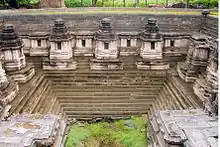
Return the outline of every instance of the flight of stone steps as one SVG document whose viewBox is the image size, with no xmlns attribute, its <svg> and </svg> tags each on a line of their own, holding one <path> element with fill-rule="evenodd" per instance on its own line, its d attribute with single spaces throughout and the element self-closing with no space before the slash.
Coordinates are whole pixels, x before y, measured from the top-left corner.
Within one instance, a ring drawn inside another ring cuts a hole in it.
<svg viewBox="0 0 220 147">
<path fill-rule="evenodd" d="M 27 83 L 23 84 L 19 84 L 19 93 L 16 97 L 12 102 L 11 104 L 12 106 L 10 112 L 10 114 L 27 113 L 41 113 L 43 114 L 49 112 L 54 113 L 56 113 L 52 111 L 53 102 L 54 104 L 56 100 L 55 92 L 54 94 L 53 89 L 51 89 L 51 82 L 45 78 L 42 71 L 37 71 L 35 76 Z"/>
<path fill-rule="evenodd" d="M 198 99 L 198 98 L 193 92 L 192 84 L 186 83 L 176 75 L 173 75 L 165 82 L 163 87 L 159 93 L 153 105 L 150 110 L 149 114 L 153 114 L 158 111 L 161 110 L 175 110 L 192 109 L 201 108 L 202 104 L 202 101 Z"/>
<path fill-rule="evenodd" d="M 176 109 L 197 108 L 201 106 L 202 104 L 194 94 L 190 85 L 181 80 L 178 76 L 176 72 L 166 71 L 150 71 L 138 70 L 135 65 L 135 57 L 121 57 L 120 59 L 124 64 L 124 70 L 106 71 L 91 71 L 89 68 L 89 62 L 92 57 L 77 57 L 75 58 L 78 63 L 77 69 L 69 71 L 42 71 L 41 64 L 42 60 L 37 58 L 33 58 L 36 74 L 28 83 L 23 84 L 19 84 L 20 89 L 19 93 L 12 103 L 12 109 L 10 110 L 10 114 L 26 112 L 29 113 L 44 113 L 63 114 L 63 116 L 68 118 L 87 119 L 112 116 L 110 117 L 121 117 L 126 116 L 147 114 L 149 115 L 159 110 L 170 109 Z"/>
<path fill-rule="evenodd" d="M 80 59 L 78 59 L 78 67 L 76 71 L 45 71 L 45 77 L 52 82 L 52 89 L 56 92 L 56 96 L 61 108 L 60 112 L 64 112 L 65 116 L 69 118 L 85 118 L 104 117 L 109 116 L 118 117 L 128 115 L 136 115 L 147 114 L 150 108 L 154 102 L 156 97 L 163 85 L 166 79 L 167 71 L 161 72 L 138 71 L 135 66 L 134 58 L 127 57 L 124 59 L 122 59 L 124 64 L 124 70 L 118 71 L 89 71 L 89 58 L 83 57 Z"/>
</svg>

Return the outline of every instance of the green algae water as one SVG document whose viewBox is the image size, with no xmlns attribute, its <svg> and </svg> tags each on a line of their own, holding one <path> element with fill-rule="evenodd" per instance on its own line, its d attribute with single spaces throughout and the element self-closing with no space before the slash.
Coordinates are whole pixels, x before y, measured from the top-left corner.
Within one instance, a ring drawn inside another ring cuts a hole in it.
<svg viewBox="0 0 220 147">
<path fill-rule="evenodd" d="M 73 125 L 68 135 L 65 147 L 146 147 L 147 145 L 147 141 L 146 118 L 142 117 L 131 117 L 130 119 L 122 120 L 115 121 L 111 123 L 105 122 L 101 122 L 92 124 L 78 125 Z"/>
</svg>

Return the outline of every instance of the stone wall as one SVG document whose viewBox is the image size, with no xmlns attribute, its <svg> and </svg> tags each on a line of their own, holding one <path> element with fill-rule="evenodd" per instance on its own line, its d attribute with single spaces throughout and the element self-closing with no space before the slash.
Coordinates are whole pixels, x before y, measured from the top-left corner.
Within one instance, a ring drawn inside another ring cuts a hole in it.
<svg viewBox="0 0 220 147">
<path fill-rule="evenodd" d="M 200 32 L 201 32 L 216 39 L 218 38 L 218 17 L 209 17 L 211 16 L 207 17 L 205 20 L 204 18 L 201 20 L 203 25 L 202 26 Z"/>
<path fill-rule="evenodd" d="M 149 18 L 153 18 L 157 19 L 158 24 L 160 28 L 161 32 L 190 32 L 199 31 L 201 25 L 202 15 L 190 15 L 186 16 L 182 15 L 164 15 L 142 14 L 132 14 L 126 15 L 116 14 L 106 15 L 108 14 L 86 15 L 78 14 L 80 15 L 73 14 L 49 15 L 45 14 L 15 15 L 4 14 L 0 16 L 0 22 L 7 23 L 11 23 L 15 25 L 17 29 L 21 34 L 25 33 L 40 32 L 50 32 L 51 27 L 55 19 L 60 17 L 64 20 L 70 31 L 81 31 L 79 30 L 97 31 L 101 19 L 106 17 L 110 18 L 113 22 L 115 30 L 120 32 L 133 31 L 142 31 Z"/>
</svg>

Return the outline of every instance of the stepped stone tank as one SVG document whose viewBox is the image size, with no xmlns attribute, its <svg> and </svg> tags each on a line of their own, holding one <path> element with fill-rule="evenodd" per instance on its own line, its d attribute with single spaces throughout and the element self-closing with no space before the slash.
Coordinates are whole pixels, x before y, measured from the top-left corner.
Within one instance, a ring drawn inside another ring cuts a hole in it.
<svg viewBox="0 0 220 147">
<path fill-rule="evenodd" d="M 217 19 L 210 16 L 203 16 L 202 14 L 197 16 L 155 15 L 141 15 L 136 17 L 127 15 L 123 16 L 114 15 L 110 16 L 97 15 L 96 17 L 76 15 L 75 19 L 70 15 L 56 15 L 48 16 L 40 15 L 37 17 L 27 15 L 9 16 L 0 16 L 0 19 L 5 18 L 7 24 L 3 24 L 0 42 L 0 50 L 3 58 L 0 63 L 0 73 L 1 105 L 1 118 L 6 120 L 15 114 L 34 114 L 39 113 L 43 115 L 50 113 L 54 115 L 60 115 L 70 121 L 71 119 L 88 120 L 92 118 L 100 118 L 104 117 L 119 118 L 125 116 L 148 114 L 150 126 L 161 126 L 161 119 L 163 122 L 163 117 L 159 118 L 155 113 L 161 110 L 184 110 L 184 115 L 188 109 L 203 109 L 213 117 L 217 115 L 218 101 L 218 82 L 217 78 L 218 68 L 217 56 L 218 50 L 217 31 Z M 152 127 L 150 133 L 157 137 L 152 138 L 155 146 L 164 146 L 164 144 L 179 144 L 185 140 L 171 141 L 161 134 L 161 132 Z M 189 111 L 189 113 L 197 113 L 204 115 L 201 111 Z M 175 116 L 175 112 L 181 114 L 182 112 L 174 111 L 169 113 Z M 15 22 L 19 17 L 19 22 Z M 62 129 L 64 125 L 60 125 Z M 160 130 L 164 130 L 162 126 Z M 161 111 L 161 113 L 168 114 Z"/>
</svg>

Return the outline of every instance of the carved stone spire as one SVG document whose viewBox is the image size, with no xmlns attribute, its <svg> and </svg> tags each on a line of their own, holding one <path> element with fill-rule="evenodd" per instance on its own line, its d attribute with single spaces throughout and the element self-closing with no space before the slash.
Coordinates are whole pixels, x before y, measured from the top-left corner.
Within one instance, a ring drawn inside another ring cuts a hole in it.
<svg viewBox="0 0 220 147">
<path fill-rule="evenodd" d="M 63 19 L 59 18 L 60 19 L 56 19 L 54 22 L 54 25 L 52 29 L 52 32 L 50 37 L 50 41 L 65 41 L 70 39 L 71 37 L 68 31 L 67 32 L 67 28 L 65 24 Z"/>
<path fill-rule="evenodd" d="M 1 39 L 0 44 L 1 42 L 1 49 L 4 54 L 5 66 L 6 71 L 12 71 L 19 70 L 25 67 L 26 63 L 25 61 L 25 57 L 23 53 L 23 43 L 21 39 L 18 35 L 16 31 L 15 30 L 14 26 L 10 24 L 5 24 L 2 31 Z"/>
<path fill-rule="evenodd" d="M 59 18 L 54 21 L 54 26 L 52 27 L 52 31 L 49 38 L 50 43 L 49 58 L 45 59 L 44 64 L 43 66 L 44 70 L 71 70 L 76 69 L 76 64 L 77 64 L 75 60 L 73 60 L 72 41 L 73 38 L 68 31 L 63 19 Z"/>
<path fill-rule="evenodd" d="M 96 34 L 96 39 L 99 40 L 116 40 L 116 36 L 115 32 L 113 28 L 111 19 L 107 18 L 104 18 L 100 21 L 99 30 Z"/>
<path fill-rule="evenodd" d="M 149 18 L 151 19 L 148 19 L 148 23 L 145 25 L 145 30 L 142 34 L 141 37 L 143 40 L 147 40 L 151 39 L 153 40 L 157 39 L 157 40 L 159 39 L 160 41 L 162 36 L 161 33 L 159 31 L 159 26 L 158 28 L 157 20 L 153 18 Z"/>
<path fill-rule="evenodd" d="M 26 66 L 25 56 L 23 50 L 24 45 L 23 42 L 15 30 L 14 26 L 10 24 L 7 24 L 3 26 L 0 43 L 1 47 L 0 45 L 1 50 L 4 55 L 4 65 L 8 75 L 14 78 L 15 81 L 23 82 L 27 82 L 28 80 L 32 78 L 35 73 L 34 67 L 32 65 L 28 65 Z"/>
</svg>

